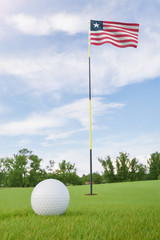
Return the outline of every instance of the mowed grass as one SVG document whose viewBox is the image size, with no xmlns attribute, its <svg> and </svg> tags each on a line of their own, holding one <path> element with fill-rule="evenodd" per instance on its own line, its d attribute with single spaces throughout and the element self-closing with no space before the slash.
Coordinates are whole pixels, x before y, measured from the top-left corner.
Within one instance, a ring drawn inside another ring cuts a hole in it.
<svg viewBox="0 0 160 240">
<path fill-rule="evenodd" d="M 20 188 L 0 189 L 0 239 L 27 239 L 40 240 L 67 239 L 71 240 L 78 239 L 83 239 L 87 240 L 92 239 L 102 240 L 100 239 L 131 240 L 160 240 L 160 181 L 148 181 L 144 182 L 119 183 L 96 185 L 93 186 L 93 191 L 99 195 L 88 196 L 83 194 L 89 193 L 89 186 L 72 186 L 68 187 L 70 194 L 70 204 L 65 214 L 61 216 L 39 216 L 34 213 L 31 207 L 30 202 L 31 193 L 33 189 L 29 188 Z"/>
</svg>

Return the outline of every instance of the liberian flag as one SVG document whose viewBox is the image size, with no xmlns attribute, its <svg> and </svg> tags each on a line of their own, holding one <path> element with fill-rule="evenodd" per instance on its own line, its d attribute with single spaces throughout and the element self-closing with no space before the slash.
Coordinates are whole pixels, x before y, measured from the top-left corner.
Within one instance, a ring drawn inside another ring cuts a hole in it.
<svg viewBox="0 0 160 240">
<path fill-rule="evenodd" d="M 128 47 L 132 47 L 137 48 L 138 42 L 138 36 L 139 28 L 139 24 L 133 23 L 124 23 L 116 22 L 102 21 L 90 20 L 90 27 L 89 40 L 90 44 L 97 45 L 101 45 L 106 43 L 110 43 L 118 47 L 123 48 Z"/>
</svg>

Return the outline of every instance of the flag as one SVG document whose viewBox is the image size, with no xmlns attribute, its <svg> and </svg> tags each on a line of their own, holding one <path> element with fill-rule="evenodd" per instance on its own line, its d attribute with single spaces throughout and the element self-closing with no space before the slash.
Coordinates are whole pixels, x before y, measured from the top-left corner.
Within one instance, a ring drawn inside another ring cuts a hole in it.
<svg viewBox="0 0 160 240">
<path fill-rule="evenodd" d="M 138 42 L 138 40 L 139 24 L 133 23 L 126 23 L 116 22 L 102 21 L 90 20 L 90 25 L 89 40 L 90 44 L 97 45 L 101 45 L 106 43 L 110 43 L 120 48 L 131 47 L 137 48 Z"/>
</svg>

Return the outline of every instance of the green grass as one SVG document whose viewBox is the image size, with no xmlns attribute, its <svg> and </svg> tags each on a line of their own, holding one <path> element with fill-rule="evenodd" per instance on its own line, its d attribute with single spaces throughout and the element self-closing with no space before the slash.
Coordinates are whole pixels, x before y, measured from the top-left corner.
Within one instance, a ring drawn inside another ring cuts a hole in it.
<svg viewBox="0 0 160 240">
<path fill-rule="evenodd" d="M 83 195 L 89 192 L 89 186 L 76 186 L 68 187 L 70 194 L 70 204 L 65 214 L 61 216 L 38 216 L 33 212 L 30 204 L 31 188 L 26 189 L 16 188 L 0 189 L 0 239 L 21 239 L 46 240 L 67 239 L 71 240 L 78 239 L 83 239 L 87 240 L 91 239 L 104 240 L 110 239 L 121 240 L 153 240 L 160 240 L 160 181 L 147 181 L 145 182 L 119 183 L 112 184 L 94 185 L 93 191 L 99 195 L 89 196 Z"/>
</svg>

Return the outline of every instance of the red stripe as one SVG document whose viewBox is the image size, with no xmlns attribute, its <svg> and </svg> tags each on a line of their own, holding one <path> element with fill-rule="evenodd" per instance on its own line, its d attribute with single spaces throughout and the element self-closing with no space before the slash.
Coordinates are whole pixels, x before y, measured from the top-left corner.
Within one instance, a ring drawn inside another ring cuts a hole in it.
<svg viewBox="0 0 160 240">
<path fill-rule="evenodd" d="M 98 46 L 102 45 L 106 43 L 111 43 L 111 44 L 120 48 L 131 47 L 137 48 L 137 45 L 132 44 L 124 45 L 119 45 L 109 41 L 105 41 L 107 42 L 99 43 L 90 43 L 93 45 L 97 45 Z"/>
<path fill-rule="evenodd" d="M 103 21 L 103 23 L 108 24 L 117 24 L 121 25 L 134 26 L 139 27 L 139 24 L 135 23 L 127 23 L 117 22 Z"/>
<path fill-rule="evenodd" d="M 123 32 L 127 34 L 128 32 L 128 34 L 132 34 L 136 36 L 138 35 L 138 31 L 137 34 L 136 33 L 132 33 L 128 31 L 127 33 L 127 30 L 119 30 L 119 31 L 115 29 L 103 29 L 103 31 L 108 32 Z"/>
<path fill-rule="evenodd" d="M 116 42 L 122 43 L 127 42 L 132 42 L 130 41 L 137 43 L 138 43 L 138 41 L 130 39 L 122 40 L 116 40 L 112 38 L 108 37 L 107 38 L 105 37 L 101 38 L 97 38 L 99 39 L 95 38 L 91 38 L 90 40 L 93 41 L 91 40 L 100 41 L 105 39 L 109 39 L 112 40 Z"/>
<path fill-rule="evenodd" d="M 138 37 L 127 35 L 129 34 L 119 34 L 117 35 L 111 34 L 105 32 L 101 33 L 92 33 L 89 35 L 94 36 L 108 35 L 111 37 L 118 37 L 116 38 L 123 37 L 129 37 L 134 38 L 138 40 Z"/>
</svg>

